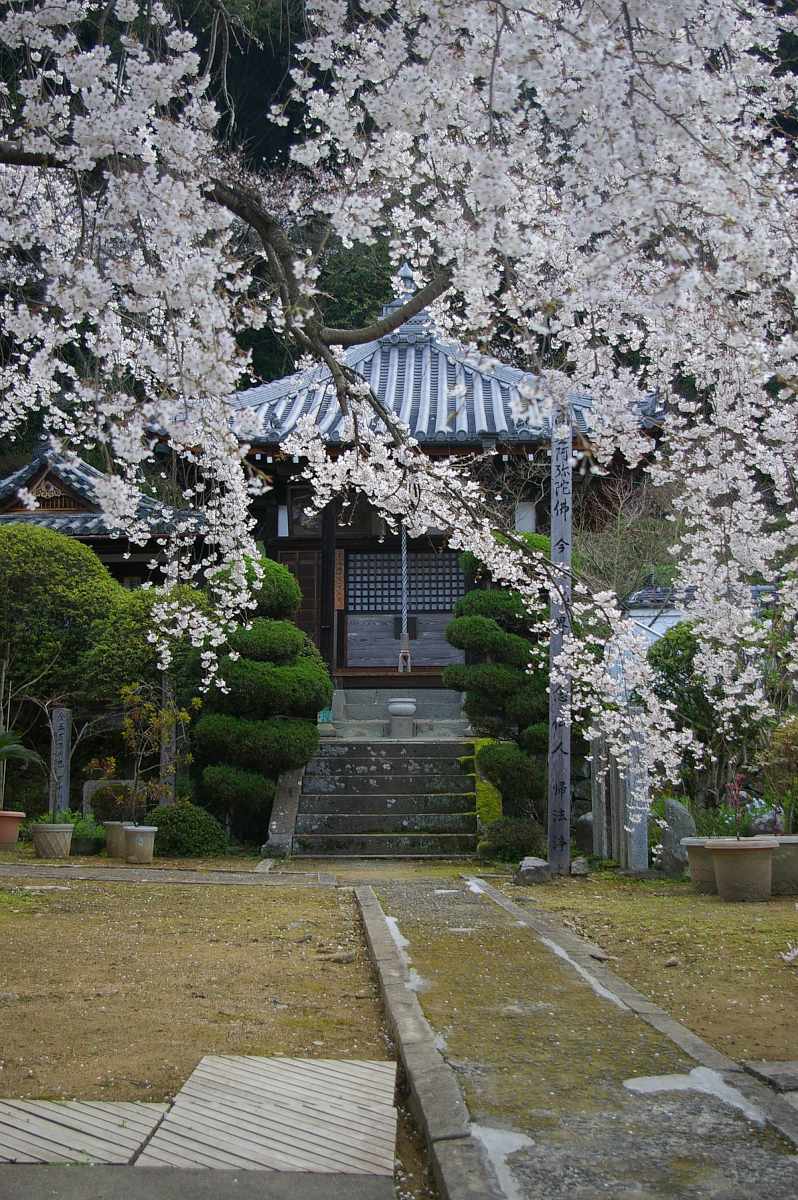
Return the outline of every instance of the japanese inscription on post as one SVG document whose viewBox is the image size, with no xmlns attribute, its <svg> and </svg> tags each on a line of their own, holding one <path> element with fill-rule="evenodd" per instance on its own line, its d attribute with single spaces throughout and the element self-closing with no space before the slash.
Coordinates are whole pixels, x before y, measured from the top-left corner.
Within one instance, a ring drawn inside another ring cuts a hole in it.
<svg viewBox="0 0 798 1200">
<path fill-rule="evenodd" d="M 51 762 L 49 807 L 51 815 L 54 811 L 70 809 L 70 783 L 71 731 L 72 717 L 70 708 L 59 706 L 53 709 L 51 727 Z"/>
<path fill-rule="evenodd" d="M 552 591 L 550 610 L 552 629 L 550 644 L 548 842 L 548 858 L 552 871 L 567 873 L 570 867 L 571 794 L 570 729 L 570 683 L 554 665 L 563 648 L 564 639 L 570 629 L 572 497 L 572 436 L 569 407 L 566 402 L 552 412 L 551 476 L 551 546 L 553 563 L 564 568 L 555 575 L 556 588 Z"/>
</svg>

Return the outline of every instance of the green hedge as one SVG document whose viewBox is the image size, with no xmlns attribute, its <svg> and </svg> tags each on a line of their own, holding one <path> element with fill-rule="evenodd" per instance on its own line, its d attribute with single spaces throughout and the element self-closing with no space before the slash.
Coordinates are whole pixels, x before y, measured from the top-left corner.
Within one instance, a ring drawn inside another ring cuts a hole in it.
<svg viewBox="0 0 798 1200">
<path fill-rule="evenodd" d="M 158 830 L 155 839 L 155 855 L 170 857 L 210 856 L 225 854 L 228 845 L 227 837 L 221 824 L 208 810 L 185 801 L 181 801 L 172 806 L 161 806 L 149 814 L 149 818 Z"/>
<path fill-rule="evenodd" d="M 250 815 L 266 815 L 273 801 L 275 793 L 275 782 L 254 771 L 243 770 L 226 764 L 216 764 L 205 767 L 202 774 L 202 786 L 204 798 L 212 810 L 224 812 L 239 811 Z"/>
<path fill-rule="evenodd" d="M 230 647 L 241 655 L 252 660 L 271 662 L 280 665 L 289 663 L 303 652 L 306 639 L 305 634 L 292 622 L 259 617 L 254 619 L 249 629 L 241 628 L 236 629 L 230 638 Z"/>
<path fill-rule="evenodd" d="M 301 591 L 295 577 L 283 564 L 264 558 L 259 561 L 264 573 L 261 586 L 255 595 L 258 616 L 276 618 L 289 618 L 295 615 L 300 606 L 302 598 Z"/>
<path fill-rule="evenodd" d="M 207 713 L 197 723 L 193 732 L 194 758 L 202 765 L 229 760 L 244 768 L 258 770 L 273 776 L 284 771 L 300 767 L 312 758 L 318 747 L 318 731 L 315 722 L 298 718 L 273 719 L 262 721 L 250 720 L 223 713 Z"/>
<path fill-rule="evenodd" d="M 484 859 L 514 862 L 518 863 L 526 856 L 547 857 L 547 848 L 545 835 L 542 826 L 534 820 L 505 817 L 489 826 L 484 837 L 478 844 L 477 850 L 478 856 Z"/>
<path fill-rule="evenodd" d="M 530 646 L 528 641 L 517 635 L 504 631 L 494 619 L 485 616 L 474 615 L 456 618 L 447 626 L 446 637 L 450 644 L 465 651 L 488 656 L 497 661 L 525 670 L 528 665 L 530 657 Z"/>
<path fill-rule="evenodd" d="M 492 619 L 513 632 L 522 632 L 529 622 L 529 616 L 526 611 L 520 594 L 508 589 L 481 588 L 468 592 L 457 602 L 454 612 L 455 618 L 471 617 L 478 616 Z"/>
<path fill-rule="evenodd" d="M 517 819 L 535 817 L 542 811 L 545 794 L 545 774 L 538 765 L 514 743 L 496 743 L 484 745 L 476 756 L 477 767 L 481 774 L 498 788 L 502 798 L 503 810 L 506 816 Z"/>
<path fill-rule="evenodd" d="M 332 686 L 328 676 L 320 671 L 317 663 L 311 656 L 298 658 L 292 665 L 279 665 L 242 658 L 235 660 L 227 658 L 222 662 L 222 675 L 229 688 L 228 694 L 219 694 L 215 702 L 220 709 L 245 717 L 255 718 L 276 716 L 281 714 L 313 718 L 331 702 Z"/>
</svg>

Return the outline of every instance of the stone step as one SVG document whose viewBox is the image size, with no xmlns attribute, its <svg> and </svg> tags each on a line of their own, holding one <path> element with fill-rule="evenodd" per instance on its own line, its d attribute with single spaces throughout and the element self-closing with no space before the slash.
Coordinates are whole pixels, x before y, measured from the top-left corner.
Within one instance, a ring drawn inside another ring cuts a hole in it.
<svg viewBox="0 0 798 1200">
<path fill-rule="evenodd" d="M 308 766 L 307 770 L 318 777 L 343 778 L 354 776 L 371 776 L 375 777 L 391 775 L 466 774 L 458 756 L 450 758 L 426 758 L 410 757 L 398 759 L 350 758 L 314 759 Z"/>
<path fill-rule="evenodd" d="M 474 793 L 441 793 L 429 795 L 363 795 L 309 794 L 303 793 L 300 798 L 299 810 L 300 814 L 342 814 L 346 813 L 361 814 L 380 814 L 445 813 L 475 811 L 476 798 Z"/>
<path fill-rule="evenodd" d="M 463 741 L 424 741 L 418 739 L 404 742 L 362 740 L 340 741 L 336 740 L 322 741 L 316 759 L 365 759 L 380 760 L 389 759 L 456 758 L 473 754 L 474 748 L 473 742 Z"/>
<path fill-rule="evenodd" d="M 476 847 L 476 836 L 463 834 L 366 834 L 340 835 L 294 834 L 293 851 L 294 855 L 354 857 L 447 857 L 473 854 Z"/>
<path fill-rule="evenodd" d="M 341 777 L 319 774 L 316 769 L 318 764 L 315 760 L 308 767 L 303 778 L 302 791 L 313 794 L 364 794 L 381 795 L 451 793 L 455 794 L 471 793 L 475 791 L 474 776 L 461 773 L 410 775 L 393 773 L 375 776 L 347 776 Z"/>
<path fill-rule="evenodd" d="M 316 834 L 339 835 L 420 833 L 445 834 L 469 834 L 475 837 L 477 830 L 476 813 L 415 813 L 407 814 L 382 812 L 378 814 L 365 814 L 351 813 L 329 814 L 300 813 L 297 818 L 295 834 Z"/>
</svg>

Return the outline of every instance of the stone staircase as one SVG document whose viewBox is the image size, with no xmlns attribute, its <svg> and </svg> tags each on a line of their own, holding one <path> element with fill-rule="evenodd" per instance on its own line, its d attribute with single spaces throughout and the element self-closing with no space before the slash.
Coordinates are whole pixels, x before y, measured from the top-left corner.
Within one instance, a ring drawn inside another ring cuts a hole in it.
<svg viewBox="0 0 798 1200">
<path fill-rule="evenodd" d="M 293 841 L 293 854 L 310 856 L 397 857 L 471 855 L 478 841 L 474 776 L 463 771 L 458 758 L 473 753 L 473 745 L 464 741 L 347 741 L 323 742 L 316 757 L 308 764 L 303 779 Z"/>
</svg>

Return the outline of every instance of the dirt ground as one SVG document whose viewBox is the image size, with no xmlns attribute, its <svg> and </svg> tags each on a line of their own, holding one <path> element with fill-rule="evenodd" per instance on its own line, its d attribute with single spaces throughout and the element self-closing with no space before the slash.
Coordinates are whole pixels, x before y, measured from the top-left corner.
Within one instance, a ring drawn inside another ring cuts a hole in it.
<svg viewBox="0 0 798 1200">
<path fill-rule="evenodd" d="M 199 870 L 226 870 L 239 873 L 253 871 L 262 857 L 253 850 L 216 857 L 182 858 L 171 858 L 161 857 L 155 858 L 152 864 L 152 868 Z M 95 855 L 74 855 L 67 859 L 41 859 L 35 855 L 32 843 L 19 843 L 14 847 L 0 849 L 0 864 L 35 863 L 46 865 L 67 865 L 81 867 L 118 867 L 126 865 L 122 860 L 109 858 L 105 854 Z"/>
<path fill-rule="evenodd" d="M 527 888 L 504 885 L 505 894 L 518 901 L 523 897 L 557 913 L 571 929 L 597 943 L 612 956 L 611 968 L 712 1044 L 735 1059 L 793 1060 L 797 1057 L 798 965 L 788 966 L 779 955 L 798 940 L 798 907 L 793 897 L 776 898 L 765 904 L 725 904 L 716 896 L 696 895 L 689 883 L 629 879 L 608 874 L 596 874 L 584 879 L 568 879 Z"/>
<path fill-rule="evenodd" d="M 31 877 L 0 888 L 0 1095 L 6 1098 L 163 1100 L 175 1093 L 203 1055 L 213 1053 L 375 1059 L 393 1058 L 351 893 L 343 891 L 236 887 L 124 886 L 91 882 L 52 883 Z M 421 1139 L 400 1108 L 396 1200 L 431 1200 Z"/>
</svg>

